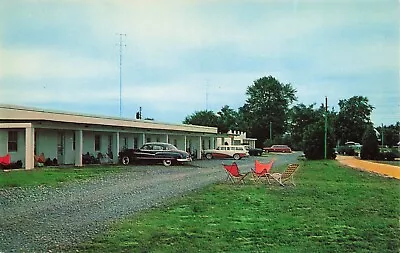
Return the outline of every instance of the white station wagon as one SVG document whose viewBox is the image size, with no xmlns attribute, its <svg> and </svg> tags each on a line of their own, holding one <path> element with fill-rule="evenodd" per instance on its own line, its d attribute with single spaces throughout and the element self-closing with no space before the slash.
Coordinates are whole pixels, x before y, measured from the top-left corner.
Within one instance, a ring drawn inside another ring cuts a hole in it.
<svg viewBox="0 0 400 253">
<path fill-rule="evenodd" d="M 204 155 L 207 159 L 220 158 L 232 158 L 236 160 L 238 160 L 244 157 L 248 157 L 249 153 L 245 146 L 241 145 L 222 145 L 214 149 L 203 150 L 203 157 Z"/>
</svg>

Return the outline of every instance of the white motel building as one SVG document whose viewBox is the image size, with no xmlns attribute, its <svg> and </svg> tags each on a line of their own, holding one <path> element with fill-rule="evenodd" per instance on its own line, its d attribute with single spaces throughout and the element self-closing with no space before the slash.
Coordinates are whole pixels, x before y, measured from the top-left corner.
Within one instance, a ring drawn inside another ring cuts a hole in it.
<svg viewBox="0 0 400 253">
<path fill-rule="evenodd" d="M 202 150 L 215 147 L 217 136 L 217 128 L 193 125 L 160 123 L 152 121 L 70 113 L 66 112 L 42 110 L 42 109 L 0 104 L 0 157 L 10 153 L 12 163 L 21 160 L 25 169 L 31 169 L 35 167 L 34 156 L 43 153 L 46 158 L 57 159 L 59 165 L 69 165 L 82 166 L 82 155 L 88 153 L 95 156 L 99 153 L 106 154 L 112 154 L 112 163 L 118 163 L 118 152 L 126 148 L 137 148 L 147 142 L 167 142 L 173 144 L 179 149 L 195 153 L 200 160 Z"/>
</svg>

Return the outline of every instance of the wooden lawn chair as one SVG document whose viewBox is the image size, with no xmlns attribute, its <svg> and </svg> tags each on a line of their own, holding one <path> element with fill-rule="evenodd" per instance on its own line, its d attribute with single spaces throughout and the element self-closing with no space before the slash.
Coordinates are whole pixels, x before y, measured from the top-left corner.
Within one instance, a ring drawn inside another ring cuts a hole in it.
<svg viewBox="0 0 400 253">
<path fill-rule="evenodd" d="M 295 172 L 299 167 L 299 164 L 289 164 L 285 171 L 282 173 L 273 173 L 272 172 L 271 177 L 278 182 L 281 186 L 285 186 L 284 183 L 284 182 L 289 181 L 295 186 L 296 186 L 294 182 L 293 176 Z"/>
</svg>

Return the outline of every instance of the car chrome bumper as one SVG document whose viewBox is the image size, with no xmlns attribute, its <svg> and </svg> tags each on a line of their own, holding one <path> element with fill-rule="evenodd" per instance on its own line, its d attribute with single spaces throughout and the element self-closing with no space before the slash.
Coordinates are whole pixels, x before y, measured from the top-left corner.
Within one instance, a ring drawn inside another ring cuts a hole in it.
<svg viewBox="0 0 400 253">
<path fill-rule="evenodd" d="M 182 158 L 176 160 L 179 162 L 191 162 L 192 160 L 192 158 L 190 157 L 186 158 Z"/>
</svg>

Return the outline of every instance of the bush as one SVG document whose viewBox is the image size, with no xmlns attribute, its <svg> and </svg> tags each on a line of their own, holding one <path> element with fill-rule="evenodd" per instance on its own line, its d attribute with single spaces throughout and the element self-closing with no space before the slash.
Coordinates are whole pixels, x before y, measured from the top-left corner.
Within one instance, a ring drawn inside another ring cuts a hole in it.
<svg viewBox="0 0 400 253">
<path fill-rule="evenodd" d="M 378 159 L 379 153 L 379 144 L 376 135 L 375 131 L 372 125 L 369 125 L 366 129 L 363 135 L 362 142 L 361 153 L 360 155 L 362 160 L 371 160 Z"/>
<path fill-rule="evenodd" d="M 22 168 L 23 164 L 21 160 L 16 161 L 18 162 L 11 163 L 7 165 L 0 164 L 0 169 L 3 170 L 18 169 Z"/>
<path fill-rule="evenodd" d="M 324 159 L 324 122 L 322 121 L 308 126 L 304 134 L 303 140 L 304 142 L 304 153 L 306 158 L 312 160 Z M 335 159 L 336 157 L 334 147 L 334 143 L 335 143 L 333 138 L 332 131 L 328 131 L 327 150 L 327 159 Z"/>
</svg>

